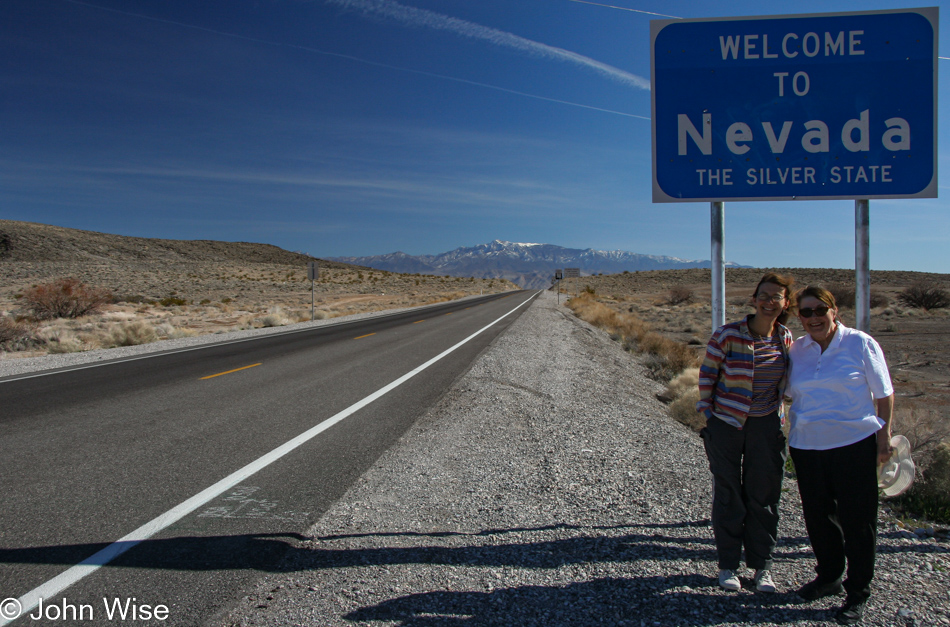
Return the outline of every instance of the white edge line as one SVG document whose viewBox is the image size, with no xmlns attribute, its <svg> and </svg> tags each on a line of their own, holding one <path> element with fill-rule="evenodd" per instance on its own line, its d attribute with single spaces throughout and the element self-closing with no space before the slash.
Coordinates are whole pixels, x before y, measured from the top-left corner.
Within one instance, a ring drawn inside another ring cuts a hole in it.
<svg viewBox="0 0 950 627">
<path fill-rule="evenodd" d="M 210 341 L 204 344 L 168 350 L 157 349 L 156 351 L 143 354 L 85 363 L 42 371 L 10 375 L 5 378 L 0 378 L 0 384 L 27 379 L 54 375 L 63 373 L 169 355 L 252 341 L 284 335 L 302 333 L 373 320 L 375 321 L 416 311 L 424 310 L 459 302 L 465 299 L 460 300 L 419 306 L 415 308 L 409 308 L 395 312 L 368 316 L 354 320 L 346 320 L 296 329 L 283 330 L 230 340 Z"/>
<path fill-rule="evenodd" d="M 0 627 L 7 625 L 37 607 L 39 600 L 53 597 L 135 546 L 151 537 L 284 456 L 324 431 L 396 388 L 453 352 L 516 311 L 541 293 L 537 292 L 513 309 L 463 340 L 382 388 L 271 451 L 104 548 L 93 555 L 18 598 L 22 609 L 18 617 L 12 619 L 0 618 Z"/>
</svg>

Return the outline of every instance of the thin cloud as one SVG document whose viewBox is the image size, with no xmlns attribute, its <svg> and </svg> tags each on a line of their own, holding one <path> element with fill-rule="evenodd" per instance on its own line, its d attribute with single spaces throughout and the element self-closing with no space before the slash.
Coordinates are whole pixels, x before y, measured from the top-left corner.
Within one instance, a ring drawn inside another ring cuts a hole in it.
<svg viewBox="0 0 950 627">
<path fill-rule="evenodd" d="M 612 110 L 538 95 L 456 77 L 382 63 L 340 53 L 299 45 L 256 38 L 194 25 L 96 5 L 78 0 L 62 0 L 73 4 L 150 21 L 176 25 L 217 35 L 262 44 L 289 48 L 320 55 L 344 59 L 363 64 L 463 83 L 530 98 L 650 121 L 649 117 Z M 645 81 L 645 86 L 636 85 L 649 91 L 649 81 L 638 76 L 628 75 L 640 81 Z M 599 64 L 623 74 L 628 74 L 604 64 Z M 598 62 L 588 59 L 592 64 Z M 583 59 L 582 55 L 574 55 Z M 544 45 L 531 42 L 538 46 Z M 327 0 L 333 2 L 337 0 Z"/>
<path fill-rule="evenodd" d="M 566 62 L 588 69 L 617 82 L 648 91 L 650 90 L 650 80 L 645 78 L 570 51 L 531 40 L 510 33 L 423 9 L 405 6 L 389 0 L 326 0 L 330 4 L 334 4 L 348 9 L 389 18 L 406 25 L 450 32 L 472 39 L 485 41 L 497 46 L 517 50 L 538 57 Z"/>
</svg>

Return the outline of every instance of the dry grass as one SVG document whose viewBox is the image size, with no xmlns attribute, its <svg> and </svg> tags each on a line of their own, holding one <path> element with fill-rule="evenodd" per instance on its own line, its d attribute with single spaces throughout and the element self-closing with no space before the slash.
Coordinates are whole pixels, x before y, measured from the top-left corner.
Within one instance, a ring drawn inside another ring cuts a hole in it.
<svg viewBox="0 0 950 627">
<path fill-rule="evenodd" d="M 706 420 L 704 415 L 696 411 L 696 404 L 700 398 L 698 384 L 699 368 L 688 368 L 671 380 L 664 394 L 664 399 L 669 399 L 670 404 L 669 409 L 671 417 L 697 431 L 704 427 Z"/>
<path fill-rule="evenodd" d="M 613 338 L 621 342 L 626 350 L 640 354 L 642 362 L 656 380 L 669 382 L 667 389 L 659 398 L 670 405 L 670 413 L 673 418 L 695 430 L 702 428 L 705 422 L 704 416 L 696 412 L 695 406 L 699 399 L 698 382 L 698 364 L 701 357 L 689 344 L 672 339 L 652 330 L 640 317 L 632 313 L 632 307 L 625 313 L 597 300 L 593 292 L 585 292 L 567 302 L 567 306 L 581 319 L 608 332 Z"/>
<path fill-rule="evenodd" d="M 578 296 L 569 300 L 566 305 L 580 318 L 593 325 L 603 329 L 620 342 L 626 350 L 643 354 L 643 362 L 657 380 L 668 381 L 687 368 L 697 365 L 697 355 L 688 345 L 671 339 L 651 330 L 650 326 L 637 316 L 629 312 L 623 313 L 598 301 L 592 292 L 583 292 Z"/>
</svg>

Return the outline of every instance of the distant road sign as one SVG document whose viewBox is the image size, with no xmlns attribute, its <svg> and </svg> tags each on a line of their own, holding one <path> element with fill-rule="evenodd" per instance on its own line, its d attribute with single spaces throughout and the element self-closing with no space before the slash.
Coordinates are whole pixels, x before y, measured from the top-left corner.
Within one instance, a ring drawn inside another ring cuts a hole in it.
<svg viewBox="0 0 950 627">
<path fill-rule="evenodd" d="M 318 262 L 314 261 L 310 261 L 308 264 L 308 280 L 312 280 L 311 281 L 319 279 L 319 271 Z"/>
<path fill-rule="evenodd" d="M 564 268 L 564 278 L 580 278 L 580 268 Z"/>
<path fill-rule="evenodd" d="M 937 78 L 938 8 L 785 16 L 651 21 L 653 202 L 716 201 L 731 200 L 937 197 Z"/>
</svg>

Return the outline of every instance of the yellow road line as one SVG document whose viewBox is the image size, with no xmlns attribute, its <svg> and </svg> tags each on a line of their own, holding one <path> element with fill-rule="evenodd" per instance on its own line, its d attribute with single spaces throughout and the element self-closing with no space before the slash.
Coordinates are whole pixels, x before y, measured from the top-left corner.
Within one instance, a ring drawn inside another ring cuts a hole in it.
<svg viewBox="0 0 950 627">
<path fill-rule="evenodd" d="M 353 338 L 354 339 L 361 339 L 363 338 L 372 336 L 376 334 L 377 333 L 372 333 L 368 334 L 360 336 Z"/>
<path fill-rule="evenodd" d="M 262 365 L 262 363 L 254 364 L 220 373 L 200 378 L 200 380 L 204 380 L 224 375 L 232 373 Z"/>
<path fill-rule="evenodd" d="M 416 321 L 412 324 L 416 324 L 426 321 L 424 320 L 419 320 L 417 321 Z"/>
</svg>

